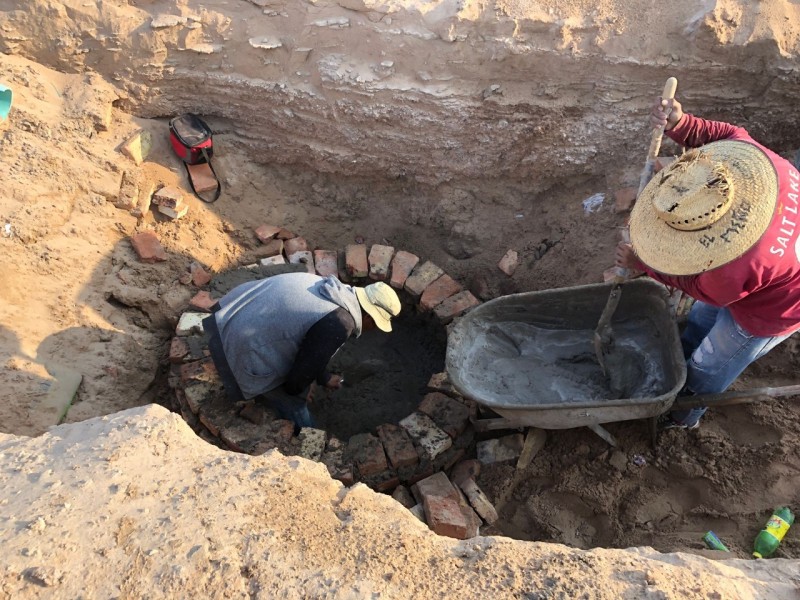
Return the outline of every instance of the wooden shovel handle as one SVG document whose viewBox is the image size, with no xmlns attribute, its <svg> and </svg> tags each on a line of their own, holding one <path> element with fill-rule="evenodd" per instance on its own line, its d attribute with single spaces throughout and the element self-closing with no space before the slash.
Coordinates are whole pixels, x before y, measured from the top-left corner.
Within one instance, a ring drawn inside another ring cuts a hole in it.
<svg viewBox="0 0 800 600">
<path fill-rule="evenodd" d="M 648 160 L 654 160 L 657 158 L 660 148 L 663 136 L 663 129 L 657 128 L 652 130 L 651 141 L 648 154 Z M 662 92 L 661 98 L 670 100 L 674 98 L 677 86 L 677 80 L 674 76 L 667 79 Z M 668 112 L 666 116 L 670 116 Z"/>
<path fill-rule="evenodd" d="M 652 130 L 651 136 L 651 140 L 645 165 L 640 175 L 640 180 L 637 194 L 637 198 L 649 182 L 655 172 L 655 164 L 660 148 L 663 135 L 663 129 L 657 128 Z M 677 86 L 677 78 L 671 77 L 666 81 L 661 98 L 664 99 L 673 99 Z"/>
</svg>

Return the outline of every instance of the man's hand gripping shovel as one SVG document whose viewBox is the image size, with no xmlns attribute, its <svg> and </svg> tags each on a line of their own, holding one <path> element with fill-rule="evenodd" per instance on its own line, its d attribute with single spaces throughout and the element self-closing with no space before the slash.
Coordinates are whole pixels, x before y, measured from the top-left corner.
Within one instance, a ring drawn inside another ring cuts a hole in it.
<svg viewBox="0 0 800 600">
<path fill-rule="evenodd" d="M 630 278 L 631 274 L 627 270 L 618 267 L 608 299 L 599 319 L 594 335 L 594 347 L 597 359 L 605 377 L 609 380 L 612 393 L 617 394 L 623 393 L 621 387 L 614 378 L 614 370 L 609 371 L 608 358 L 612 351 L 614 344 L 613 332 L 611 326 L 611 321 L 621 297 L 621 283 Z M 655 172 L 655 166 L 663 136 L 663 129 L 657 128 L 652 131 L 646 163 L 641 173 L 637 199 Z M 666 82 L 661 95 L 662 99 L 673 99 L 677 88 L 677 79 L 671 76 Z M 622 230 L 623 241 L 630 242 L 629 233 L 627 227 Z"/>
</svg>

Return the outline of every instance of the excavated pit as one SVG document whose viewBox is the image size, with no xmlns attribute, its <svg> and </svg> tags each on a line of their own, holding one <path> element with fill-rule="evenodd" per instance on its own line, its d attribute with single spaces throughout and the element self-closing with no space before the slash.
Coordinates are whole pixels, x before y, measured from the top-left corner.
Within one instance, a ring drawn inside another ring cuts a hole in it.
<svg viewBox="0 0 800 600">
<path fill-rule="evenodd" d="M 443 327 L 428 317 L 408 310 L 393 320 L 393 331 L 388 335 L 376 330 L 365 331 L 360 338 L 350 341 L 337 352 L 329 365 L 330 371 L 346 375 L 344 387 L 328 394 L 321 390 L 319 401 L 314 402 L 311 412 L 320 428 L 341 439 L 348 439 L 355 434 L 372 431 L 383 423 L 396 424 L 416 410 L 421 398 L 427 393 L 427 385 L 433 375 L 443 371 L 446 337 Z"/>
<path fill-rule="evenodd" d="M 20 92 L 2 147 L 9 166 L 9 197 L 21 200 L 7 212 L 18 242 L 2 274 L 9 307 L 35 306 L 30 318 L 45 324 L 16 330 L 22 311 L 7 313 L 8 346 L 23 359 L 54 358 L 84 372 L 84 382 L 67 420 L 80 420 L 151 401 L 174 402 L 150 385 L 149 375 L 164 352 L 165 331 L 198 289 L 224 293 L 214 280 L 207 288 L 178 282 L 193 261 L 220 275 L 258 260 L 260 247 L 251 230 L 265 222 L 288 226 L 320 247 L 342 248 L 360 238 L 409 250 L 438 264 L 482 302 L 505 294 L 599 282 L 611 261 L 616 231 L 627 214 L 613 209 L 615 191 L 636 184 L 649 137 L 645 121 L 647 107 L 667 76 L 678 75 L 680 96 L 692 112 L 745 125 L 756 138 L 787 156 L 793 156 L 800 115 L 793 109 L 798 80 L 792 38 L 780 43 L 751 39 L 732 8 L 670 10 L 656 32 L 628 36 L 616 13 L 585 28 L 559 13 L 580 3 L 510 17 L 507 5 L 490 24 L 464 7 L 425 14 L 368 4 L 262 6 L 263 2 L 208 2 L 201 14 L 179 5 L 165 6 L 173 20 L 129 3 L 111 6 L 68 0 L 63 10 L 35 1 L 23 11 L 9 3 L 0 10 L 4 76 Z M 800 505 L 796 482 L 800 466 L 800 411 L 786 401 L 714 411 L 697 433 L 667 432 L 653 450 L 642 421 L 619 422 L 607 427 L 622 444 L 614 450 L 586 429 L 554 431 L 529 466 L 518 471 L 513 460 L 485 466 L 477 481 L 500 513 L 500 520 L 480 532 L 584 547 L 649 545 L 661 550 L 702 551 L 701 534 L 712 528 L 740 558 L 746 556 L 751 539 L 775 504 Z M 128 214 L 147 184 L 183 184 L 182 169 L 166 143 L 166 119 L 185 111 L 201 113 L 215 128 L 215 163 L 226 187 L 220 203 L 206 206 L 190 198 L 190 217 L 172 223 L 151 210 L 136 220 Z M 407 343 L 425 345 L 424 369 L 412 370 L 413 388 L 401 410 L 363 421 L 358 386 L 347 410 L 333 397 L 317 415 L 339 442 L 324 446 L 334 468 L 349 439 L 403 419 L 429 393 L 453 393 L 446 385 L 431 387 L 424 374 L 439 372 L 442 322 Z M 186 420 L 209 441 L 254 454 L 275 447 L 288 454 L 300 454 L 304 442 L 281 424 L 259 439 L 272 417 L 263 409 L 223 405 L 217 387 L 214 407 L 204 416 L 181 404 Z M 800 343 L 792 338 L 742 375 L 742 388 L 793 383 L 800 369 Z M 166 264 L 144 265 L 132 254 L 127 237 L 141 229 L 157 232 L 170 253 Z M 153 134 L 153 150 L 142 166 L 120 157 L 117 147 L 140 127 Z M 495 266 L 508 248 L 519 251 L 519 268 L 510 278 Z M 46 425 L 24 421 L 34 411 L 25 406 L 11 415 L 25 433 L 40 433 Z M 463 459 L 486 436 L 452 437 Z M 176 365 L 202 360 L 202 341 L 194 339 Z M 134 197 L 122 197 L 119 182 L 132 173 L 141 174 Z M 800 557 L 800 543 L 788 537 L 779 556 Z M 582 201 L 601 192 L 606 199 L 597 210 L 585 210 Z M 42 282 L 40 302 L 25 278 L 27 269 Z M 393 479 L 366 482 L 388 492 Z M 411 326 L 429 320 L 410 310 Z M 423 470 L 397 479 L 410 484 Z M 69 312 L 74 298 L 86 312 Z M 667 142 L 663 154 L 679 151 Z M 172 381 L 181 390 L 179 368 Z M 455 452 L 437 466 L 446 469 Z"/>
</svg>

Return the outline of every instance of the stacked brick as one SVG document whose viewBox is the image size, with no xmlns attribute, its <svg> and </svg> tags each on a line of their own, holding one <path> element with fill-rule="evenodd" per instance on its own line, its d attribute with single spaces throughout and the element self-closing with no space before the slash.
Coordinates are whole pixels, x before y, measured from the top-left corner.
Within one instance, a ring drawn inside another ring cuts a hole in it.
<svg viewBox="0 0 800 600">
<path fill-rule="evenodd" d="M 342 282 L 363 284 L 375 281 L 385 281 L 398 290 L 404 291 L 421 311 L 431 311 L 439 321 L 446 324 L 481 303 L 470 292 L 465 290 L 439 267 L 430 261 L 420 262 L 420 258 L 412 253 L 382 244 L 375 244 L 370 247 L 364 244 L 350 244 L 340 251 L 320 248 L 310 249 L 306 240 L 280 227 L 265 224 L 255 229 L 256 236 L 262 243 L 259 253 L 261 266 L 291 263 L 306 265 L 308 271 L 323 276 L 336 275 Z"/>
<path fill-rule="evenodd" d="M 232 403 L 226 398 L 202 335 L 202 320 L 215 299 L 203 290 L 190 301 L 193 309 L 182 314 L 169 350 L 170 379 L 181 415 L 200 436 L 223 447 L 254 455 L 275 448 L 287 455 L 298 455 L 325 464 L 332 476 L 348 486 L 360 481 L 380 492 L 404 491 L 409 508 L 440 534 L 461 537 L 474 536 L 481 521 L 458 486 L 447 492 L 448 478 L 444 474 L 474 449 L 475 433 L 470 421 L 477 413 L 476 404 L 460 396 L 442 373 L 433 376 L 416 410 L 397 424 L 384 423 L 370 433 L 359 433 L 345 442 L 314 428 L 303 428 L 295 436 L 294 425 L 254 401 Z M 439 323 L 445 324 L 479 304 L 478 300 L 434 263 L 388 245 L 351 244 L 340 250 L 310 249 L 306 240 L 279 226 L 261 225 L 254 233 L 261 243 L 255 253 L 261 265 L 304 264 L 308 271 L 324 276 L 335 275 L 344 281 L 362 285 L 375 281 L 386 281 L 417 309 L 432 314 Z M 191 265 L 191 282 L 200 287 L 210 282 L 200 264 Z M 461 515 L 455 526 L 446 511 Z M 408 486 L 419 496 L 418 501 L 411 498 Z"/>
</svg>

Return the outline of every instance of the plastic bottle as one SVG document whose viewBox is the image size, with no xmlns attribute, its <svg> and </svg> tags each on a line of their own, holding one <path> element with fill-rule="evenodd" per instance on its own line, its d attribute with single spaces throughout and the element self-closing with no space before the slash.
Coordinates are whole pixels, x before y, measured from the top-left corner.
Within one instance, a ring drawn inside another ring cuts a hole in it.
<svg viewBox="0 0 800 600">
<path fill-rule="evenodd" d="M 788 507 L 780 507 L 775 510 L 762 531 L 755 538 L 753 555 L 756 559 L 770 556 L 778 547 L 781 541 L 794 521 L 794 516 Z"/>
</svg>

